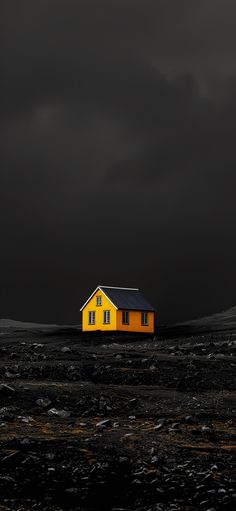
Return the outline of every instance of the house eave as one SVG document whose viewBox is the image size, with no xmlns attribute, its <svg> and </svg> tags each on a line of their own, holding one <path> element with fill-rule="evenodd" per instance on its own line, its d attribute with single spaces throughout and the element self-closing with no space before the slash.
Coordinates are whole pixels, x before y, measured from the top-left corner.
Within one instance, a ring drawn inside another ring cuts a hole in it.
<svg viewBox="0 0 236 511">
<path fill-rule="evenodd" d="M 128 311 L 132 312 L 132 311 L 136 312 L 140 311 L 138 312 L 151 312 L 155 313 L 156 311 L 155 309 L 151 309 L 150 307 L 150 309 L 138 308 L 130 308 L 118 307 L 117 310 L 126 311 Z"/>
</svg>

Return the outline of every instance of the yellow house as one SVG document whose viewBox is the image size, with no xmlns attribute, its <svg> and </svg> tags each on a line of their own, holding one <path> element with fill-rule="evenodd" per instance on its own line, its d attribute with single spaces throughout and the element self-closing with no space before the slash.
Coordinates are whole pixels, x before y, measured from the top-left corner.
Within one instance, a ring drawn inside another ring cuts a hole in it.
<svg viewBox="0 0 236 511">
<path fill-rule="evenodd" d="M 93 293 L 89 297 L 80 310 L 82 313 L 82 330 L 87 331 L 102 330 L 135 332 L 154 333 L 154 309 L 143 295 L 139 289 L 135 288 L 129 288 L 106 286 L 101 285 L 97 287 Z"/>
</svg>

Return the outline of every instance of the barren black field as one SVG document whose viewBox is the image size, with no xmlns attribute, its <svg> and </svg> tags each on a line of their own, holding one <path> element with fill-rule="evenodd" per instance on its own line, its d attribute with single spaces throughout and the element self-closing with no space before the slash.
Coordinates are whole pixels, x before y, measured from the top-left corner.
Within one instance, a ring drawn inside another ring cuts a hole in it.
<svg viewBox="0 0 236 511">
<path fill-rule="evenodd" d="M 166 331 L 153 338 L 125 335 L 82 334 L 76 329 L 27 330 L 10 328 L 1 329 L 0 346 L 0 424 L 1 444 L 0 511 L 46 510 L 109 511 L 133 510 L 137 511 L 186 510 L 233 510 L 236 495 L 234 475 L 235 451 L 233 421 L 236 409 L 234 381 L 236 334 L 234 329 L 186 333 Z"/>
</svg>

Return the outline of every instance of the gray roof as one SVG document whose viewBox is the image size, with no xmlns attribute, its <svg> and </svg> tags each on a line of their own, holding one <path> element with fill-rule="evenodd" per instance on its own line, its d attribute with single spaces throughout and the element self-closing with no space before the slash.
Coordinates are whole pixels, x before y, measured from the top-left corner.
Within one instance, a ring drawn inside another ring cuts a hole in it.
<svg viewBox="0 0 236 511">
<path fill-rule="evenodd" d="M 154 307 L 147 300 L 139 289 L 125 288 L 112 287 L 106 286 L 98 286 L 112 302 L 118 309 L 136 310 L 147 311 L 155 311 Z"/>
</svg>

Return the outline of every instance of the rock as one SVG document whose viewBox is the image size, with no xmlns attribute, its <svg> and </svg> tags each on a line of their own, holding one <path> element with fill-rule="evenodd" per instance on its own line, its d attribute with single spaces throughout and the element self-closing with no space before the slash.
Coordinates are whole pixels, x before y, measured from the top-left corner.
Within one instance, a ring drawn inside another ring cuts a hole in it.
<svg viewBox="0 0 236 511">
<path fill-rule="evenodd" d="M 103 420 L 97 423 L 96 426 L 96 427 L 101 428 L 105 428 L 111 426 L 111 420 L 109 419 L 105 419 L 107 420 Z"/>
<path fill-rule="evenodd" d="M 9 371 L 6 371 L 5 376 L 7 378 L 12 379 L 16 378 L 20 376 L 19 373 L 15 373 L 15 374 Z"/>
<path fill-rule="evenodd" d="M 180 423 L 178 422 L 174 422 L 173 424 L 172 422 L 170 429 L 169 427 L 169 432 L 174 432 L 178 430 L 180 425 Z"/>
<path fill-rule="evenodd" d="M 69 347 L 65 346 L 61 348 L 61 352 L 63 353 L 67 353 L 71 352 L 71 349 Z"/>
<path fill-rule="evenodd" d="M 47 459 L 51 461 L 53 461 L 55 459 L 55 455 L 52 453 L 48 453 L 45 455 L 46 459 Z"/>
<path fill-rule="evenodd" d="M 193 423 L 194 421 L 192 416 L 191 415 L 187 415 L 189 416 L 186 416 L 184 420 L 185 420 L 185 422 L 189 423 Z"/>
<path fill-rule="evenodd" d="M 99 410 L 101 411 L 108 408 L 107 402 L 105 397 L 102 395 L 101 394 L 99 401 Z"/>
<path fill-rule="evenodd" d="M 135 479 L 130 483 L 133 485 L 141 485 L 142 483 L 140 479 L 137 478 Z"/>
<path fill-rule="evenodd" d="M 206 426 L 203 426 L 201 429 L 202 432 L 206 433 L 211 432 L 211 428 Z"/>
<path fill-rule="evenodd" d="M 30 445 L 32 443 L 30 439 L 26 438 L 25 438 L 19 442 L 21 443 L 19 444 L 24 445 Z"/>
<path fill-rule="evenodd" d="M 51 400 L 46 398 L 45 399 L 41 398 L 40 398 L 36 400 L 36 404 L 41 407 L 44 408 L 45 408 L 51 404 Z"/>
<path fill-rule="evenodd" d="M 3 419 L 9 419 L 13 418 L 17 410 L 16 408 L 12 406 L 7 406 L 9 407 L 2 407 L 0 410 L 0 418 Z"/>
<path fill-rule="evenodd" d="M 18 456 L 20 451 L 14 451 L 14 452 L 9 454 L 3 458 L 1 459 L 1 463 L 8 462 L 10 459 L 10 461 L 17 456 Z"/>
<path fill-rule="evenodd" d="M 20 420 L 25 423 L 35 422 L 35 420 L 30 416 L 24 417 L 26 416 L 18 416 L 18 419 L 22 419 Z"/>
<path fill-rule="evenodd" d="M 212 474 L 211 473 L 207 473 L 203 479 L 202 481 L 205 481 L 212 477 Z"/>
<path fill-rule="evenodd" d="M 3 393 L 8 393 L 10 394 L 15 392 L 15 389 L 12 387 L 6 384 L 0 384 L 0 392 L 2 391 L 6 391 Z"/>
<path fill-rule="evenodd" d="M 10 352 L 9 359 L 14 359 L 18 356 L 17 355 L 15 352 L 12 352 L 11 354 Z"/>
<path fill-rule="evenodd" d="M 3 476 L 1 477 L 0 478 L 0 485 L 2 488 L 3 489 L 5 487 L 10 487 L 14 485 L 15 481 L 16 480 L 9 476 Z"/>
<path fill-rule="evenodd" d="M 124 456 L 120 456 L 118 460 L 119 462 L 119 464 L 123 464 L 128 462 L 128 457 Z"/>
<path fill-rule="evenodd" d="M 53 408 L 49 409 L 47 413 L 48 413 L 48 415 L 52 416 L 56 416 L 62 418 L 66 418 L 70 417 L 71 413 L 68 411 L 61 409 L 63 410 L 57 410 L 56 408 Z"/>
<path fill-rule="evenodd" d="M 219 465 L 215 464 L 211 466 L 211 470 L 218 470 L 218 466 Z"/>
<path fill-rule="evenodd" d="M 44 354 L 40 353 L 38 354 L 36 354 L 36 355 L 39 361 L 40 360 L 47 360 L 48 357 Z"/>
<path fill-rule="evenodd" d="M 151 459 L 151 464 L 154 464 L 158 462 L 158 457 L 157 456 L 153 456 Z"/>
<path fill-rule="evenodd" d="M 164 419 L 162 420 L 154 427 L 154 431 L 158 431 L 163 427 L 165 420 Z"/>
<path fill-rule="evenodd" d="M 25 458 L 21 463 L 22 466 L 27 466 L 27 469 L 30 465 L 32 467 L 39 464 L 40 458 L 37 456 L 33 454 L 31 454 Z"/>
</svg>

